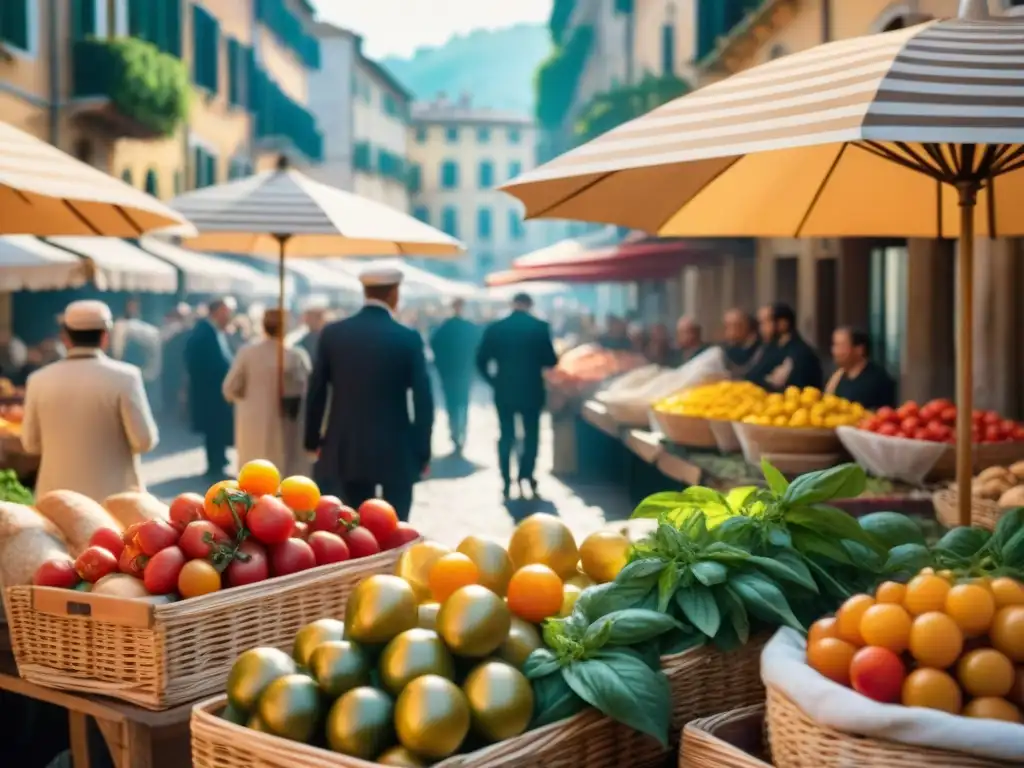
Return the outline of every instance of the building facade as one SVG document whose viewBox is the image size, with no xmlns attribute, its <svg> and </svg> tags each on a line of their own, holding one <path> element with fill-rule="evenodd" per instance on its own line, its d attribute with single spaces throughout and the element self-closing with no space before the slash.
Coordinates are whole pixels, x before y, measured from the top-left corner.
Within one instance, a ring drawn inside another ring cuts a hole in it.
<svg viewBox="0 0 1024 768">
<path fill-rule="evenodd" d="M 320 47 L 321 67 L 311 74 L 309 81 L 309 108 L 314 114 L 323 134 L 324 146 L 322 162 L 303 169 L 312 177 L 326 184 L 349 191 L 355 188 L 353 164 L 354 132 L 353 107 L 355 96 L 355 63 L 359 38 L 353 32 L 321 21 L 315 28 Z"/>
</svg>

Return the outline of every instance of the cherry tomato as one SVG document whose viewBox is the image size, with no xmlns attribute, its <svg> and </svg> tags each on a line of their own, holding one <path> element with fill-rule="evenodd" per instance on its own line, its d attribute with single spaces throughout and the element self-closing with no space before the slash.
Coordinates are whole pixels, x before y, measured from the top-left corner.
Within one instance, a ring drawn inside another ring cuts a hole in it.
<svg viewBox="0 0 1024 768">
<path fill-rule="evenodd" d="M 878 434 L 889 436 L 896 436 L 899 431 L 896 425 L 890 422 L 884 424 L 880 426 L 878 430 Z"/>
<path fill-rule="evenodd" d="M 257 459 L 248 462 L 241 467 L 238 477 L 238 487 L 243 491 L 255 497 L 277 493 L 281 480 L 281 476 L 274 464 L 267 460 Z"/>
<path fill-rule="evenodd" d="M 221 576 L 214 566 L 204 560 L 189 560 L 182 568 L 178 576 L 178 581 L 177 585 L 179 594 L 184 598 L 189 598 L 211 593 L 221 589 Z"/>
<path fill-rule="evenodd" d="M 135 543 L 135 537 L 139 528 L 140 528 L 144 521 L 131 524 L 125 528 L 121 535 L 122 542 L 126 545 Z"/>
<path fill-rule="evenodd" d="M 301 476 L 290 476 L 281 481 L 279 493 L 282 500 L 292 510 L 297 513 L 307 513 L 314 510 L 320 498 L 320 490 L 314 481 L 307 477 Z"/>
<path fill-rule="evenodd" d="M 40 565 L 33 577 L 33 584 L 37 586 L 56 587 L 72 589 L 79 583 L 80 577 L 75 567 L 75 562 L 65 558 L 46 561 Z"/>
<path fill-rule="evenodd" d="M 344 561 L 350 559 L 350 554 L 348 546 L 342 538 L 336 534 L 326 531 L 313 531 L 310 535 L 308 543 L 314 554 L 316 565 L 322 565 Z"/>
<path fill-rule="evenodd" d="M 345 507 L 338 497 L 331 495 L 325 495 L 320 497 L 313 511 L 313 515 L 306 521 L 311 531 L 324 531 L 337 532 L 340 528 L 341 511 Z"/>
<path fill-rule="evenodd" d="M 900 419 L 904 420 L 910 417 L 917 417 L 919 410 L 919 408 L 916 402 L 912 401 L 907 401 L 898 408 L 896 412 Z"/>
<path fill-rule="evenodd" d="M 955 424 L 957 417 L 957 409 L 953 406 L 946 406 L 941 412 L 940 417 L 943 422 L 947 424 Z"/>
<path fill-rule="evenodd" d="M 148 558 L 140 550 L 135 543 L 127 543 L 125 546 L 118 560 L 118 564 L 119 570 L 123 573 L 138 577 L 142 576 L 144 567 Z"/>
<path fill-rule="evenodd" d="M 204 519 L 204 499 L 201 495 L 194 493 L 182 493 L 171 502 L 169 509 L 169 517 L 171 524 L 181 530 L 191 522 Z"/>
<path fill-rule="evenodd" d="M 296 538 L 302 540 L 307 541 L 310 533 L 309 525 L 305 522 L 301 521 L 296 521 L 294 525 L 294 529 L 292 533 L 292 538 Z"/>
<path fill-rule="evenodd" d="M 150 558 L 143 571 L 143 581 L 146 588 L 151 594 L 157 595 L 170 594 L 176 590 L 180 573 L 187 561 L 186 556 L 178 546 L 169 546 L 159 551 Z"/>
<path fill-rule="evenodd" d="M 228 566 L 224 573 L 225 579 L 228 586 L 237 587 L 265 580 L 269 577 L 269 567 L 266 549 L 259 543 L 251 539 L 247 539 L 238 547 L 238 551 L 245 559 L 236 556 Z"/>
<path fill-rule="evenodd" d="M 358 517 L 360 525 L 370 531 L 378 542 L 390 536 L 397 528 L 399 520 L 396 512 L 392 505 L 381 499 L 370 499 L 362 503 L 358 510 Z"/>
<path fill-rule="evenodd" d="M 864 696 L 883 703 L 892 703 L 900 700 L 903 681 L 906 673 L 904 665 L 899 656 L 889 649 L 876 646 L 868 646 L 857 651 L 850 664 L 851 683 L 853 688 Z"/>
<path fill-rule="evenodd" d="M 272 574 L 276 576 L 282 576 L 305 570 L 316 566 L 316 559 L 313 550 L 307 542 L 297 539 L 291 538 L 270 548 L 269 550 Z"/>
<path fill-rule="evenodd" d="M 380 546 L 376 539 L 370 531 L 360 526 L 357 526 L 349 530 L 341 532 L 342 537 L 348 546 L 352 558 L 357 558 L 369 556 L 377 554 L 381 551 Z"/>
<path fill-rule="evenodd" d="M 395 549 L 419 538 L 419 534 L 417 530 L 404 521 L 400 521 L 396 529 L 385 539 L 379 542 L 381 550 L 388 550 Z"/>
<path fill-rule="evenodd" d="M 931 439 L 929 431 L 925 427 L 921 427 L 914 431 L 913 435 L 914 439 L 919 440 L 926 441 Z"/>
<path fill-rule="evenodd" d="M 913 435 L 921 426 L 921 420 L 915 416 L 908 416 L 903 419 L 900 425 L 900 427 L 904 434 Z"/>
<path fill-rule="evenodd" d="M 895 410 L 888 406 L 883 406 L 876 411 L 876 417 L 880 422 L 890 421 L 895 414 Z"/>
<path fill-rule="evenodd" d="M 175 527 L 168 522 L 153 519 L 144 522 L 139 528 L 135 538 L 138 548 L 146 555 L 152 557 L 162 550 L 177 543 L 181 534 Z"/>
<path fill-rule="evenodd" d="M 79 555 L 74 564 L 76 570 L 83 580 L 94 583 L 105 576 L 118 570 L 118 559 L 109 550 L 99 546 L 90 546 Z"/>
<path fill-rule="evenodd" d="M 264 544 L 279 544 L 290 538 L 293 532 L 295 524 L 295 518 L 293 513 L 282 500 L 274 496 L 265 495 L 258 498 L 250 510 L 247 517 L 247 525 L 252 536 Z"/>
<path fill-rule="evenodd" d="M 89 540 L 89 546 L 98 546 L 108 550 L 118 559 L 125 545 L 122 539 L 122 534 L 110 528 L 100 528 L 95 531 Z"/>
<path fill-rule="evenodd" d="M 207 491 L 204 501 L 204 510 L 206 518 L 227 532 L 233 534 L 237 531 L 239 520 L 244 527 L 246 515 L 252 500 L 239 489 L 236 481 L 226 480 L 215 484 Z"/>
<path fill-rule="evenodd" d="M 187 525 L 179 540 L 178 545 L 189 559 L 203 559 L 208 558 L 216 546 L 229 544 L 231 540 L 227 533 L 209 520 L 195 521 Z"/>
</svg>

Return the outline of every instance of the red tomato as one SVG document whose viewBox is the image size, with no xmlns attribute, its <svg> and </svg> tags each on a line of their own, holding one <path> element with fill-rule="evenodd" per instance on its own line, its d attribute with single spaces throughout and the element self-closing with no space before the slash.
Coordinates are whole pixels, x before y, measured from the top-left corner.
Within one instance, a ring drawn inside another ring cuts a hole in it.
<svg viewBox="0 0 1024 768">
<path fill-rule="evenodd" d="M 919 440 L 926 441 L 931 439 L 931 435 L 928 429 L 924 427 L 920 427 L 914 432 L 913 437 L 914 439 Z"/>
<path fill-rule="evenodd" d="M 921 407 L 919 414 L 920 420 L 927 422 L 937 417 L 940 412 L 941 414 L 941 406 L 937 405 L 935 401 L 932 401 Z"/>
<path fill-rule="evenodd" d="M 118 564 L 119 570 L 123 573 L 138 577 L 142 576 L 144 567 L 148 559 L 134 543 L 128 543 L 125 546 L 118 560 Z"/>
<path fill-rule="evenodd" d="M 176 544 L 181 534 L 178 529 L 168 522 L 153 519 L 144 522 L 139 528 L 135 538 L 136 544 L 145 555 L 152 557 L 162 550 Z"/>
<path fill-rule="evenodd" d="M 877 430 L 881 422 L 877 417 L 869 417 L 862 421 L 859 426 L 860 429 L 873 432 Z"/>
<path fill-rule="evenodd" d="M 1002 439 L 1002 434 L 998 425 L 999 424 L 990 424 L 986 426 L 984 433 L 984 442 L 991 443 L 1000 442 Z"/>
<path fill-rule="evenodd" d="M 922 425 L 921 419 L 915 416 L 908 416 L 901 421 L 900 428 L 905 434 L 914 434 Z"/>
<path fill-rule="evenodd" d="M 341 562 L 350 559 L 349 548 L 343 539 L 336 534 L 328 531 L 313 531 L 309 537 L 309 545 L 313 551 L 317 565 Z"/>
<path fill-rule="evenodd" d="M 231 539 L 226 532 L 209 520 L 194 521 L 187 525 L 181 536 L 178 545 L 189 559 L 207 559 L 215 547 L 229 544 Z"/>
<path fill-rule="evenodd" d="M 957 419 L 957 409 L 953 406 L 948 406 L 941 411 L 940 418 L 945 424 L 954 424 Z"/>
<path fill-rule="evenodd" d="M 850 669 L 852 687 L 864 696 L 883 703 L 893 703 L 899 701 L 903 682 L 906 672 L 902 661 L 895 653 L 888 649 L 875 646 L 868 646 L 857 651 L 851 662 Z"/>
<path fill-rule="evenodd" d="M 897 427 L 890 422 L 881 425 L 877 430 L 879 434 L 883 435 L 892 436 L 896 436 L 899 431 Z"/>
<path fill-rule="evenodd" d="M 302 571 L 316 566 L 316 560 L 313 550 L 307 542 L 297 539 L 291 538 L 269 548 L 271 571 L 276 576 L 282 576 Z"/>
<path fill-rule="evenodd" d="M 928 405 L 934 406 L 940 411 L 950 407 L 954 407 L 954 404 L 949 399 L 945 398 L 937 398 L 930 401 Z"/>
<path fill-rule="evenodd" d="M 395 509 L 386 501 L 379 499 L 370 499 L 362 503 L 358 510 L 358 517 L 360 525 L 370 531 L 378 542 L 386 538 L 396 530 L 399 521 Z"/>
<path fill-rule="evenodd" d="M 389 536 L 380 542 L 381 551 L 395 549 L 419 538 L 419 534 L 417 530 L 404 521 L 400 521 L 395 531 Z"/>
<path fill-rule="evenodd" d="M 95 531 L 89 540 L 89 546 L 98 546 L 108 550 L 118 559 L 125 545 L 122 539 L 123 535 L 109 528 L 100 528 Z"/>
<path fill-rule="evenodd" d="M 247 539 L 238 547 L 238 551 L 245 559 L 237 557 L 230 563 L 225 571 L 225 577 L 227 585 L 236 587 L 265 580 L 269 577 L 269 567 L 266 549 L 259 543 L 251 539 Z"/>
<path fill-rule="evenodd" d="M 122 541 L 126 545 L 135 543 L 135 537 L 139 529 L 144 521 L 143 522 L 133 523 L 125 528 L 121 535 Z"/>
<path fill-rule="evenodd" d="M 307 541 L 310 533 L 309 526 L 306 522 L 300 521 L 295 521 L 292 537 L 306 541 Z"/>
<path fill-rule="evenodd" d="M 1001 416 L 997 412 L 993 411 L 985 411 L 983 417 L 983 421 L 987 426 L 992 425 L 998 425 L 1002 420 Z"/>
<path fill-rule="evenodd" d="M 1003 438 L 1012 437 L 1016 424 L 1013 420 L 1007 419 L 1000 420 L 999 428 Z"/>
<path fill-rule="evenodd" d="M 306 521 L 311 531 L 329 531 L 334 532 L 338 531 L 341 512 L 344 506 L 338 496 L 325 495 L 320 497 L 313 511 L 313 515 Z"/>
<path fill-rule="evenodd" d="M 182 493 L 171 502 L 169 509 L 170 523 L 182 531 L 190 522 L 204 519 L 204 500 L 201 495 L 194 493 Z"/>
<path fill-rule="evenodd" d="M 364 557 L 376 554 L 380 552 L 380 546 L 378 542 L 371 532 L 365 528 L 358 526 L 347 531 L 343 531 L 341 535 L 348 546 L 352 558 L 357 558 Z"/>
<path fill-rule="evenodd" d="M 118 559 L 108 550 L 99 546 L 90 546 L 79 555 L 74 564 L 75 569 L 83 580 L 94 583 L 103 577 L 118 570 Z"/>
<path fill-rule="evenodd" d="M 1013 435 L 1014 440 L 1024 440 L 1024 425 L 1018 425 L 1014 428 Z"/>
<path fill-rule="evenodd" d="M 940 422 L 934 421 L 928 425 L 929 439 L 938 442 L 944 442 L 950 435 L 950 428 Z"/>
<path fill-rule="evenodd" d="M 274 496 L 264 495 L 257 500 L 248 513 L 246 522 L 250 532 L 257 540 L 268 545 L 279 544 L 289 539 L 293 532 L 295 524 L 295 518 L 293 513 L 282 500 Z"/>
<path fill-rule="evenodd" d="M 179 575 L 187 560 L 184 553 L 178 546 L 169 546 L 156 553 L 147 562 L 143 572 L 143 581 L 146 588 L 151 594 L 160 595 L 173 593 L 177 587 Z"/>
<path fill-rule="evenodd" d="M 918 416 L 919 408 L 916 402 L 912 401 L 907 401 L 898 408 L 896 412 L 900 419 L 903 420 L 909 417 L 913 417 Z"/>
<path fill-rule="evenodd" d="M 33 584 L 37 586 L 56 587 L 71 589 L 79 583 L 80 578 L 73 561 L 69 559 L 54 559 L 45 562 L 39 566 L 33 578 Z"/>
<path fill-rule="evenodd" d="M 240 490 L 236 481 L 230 480 L 225 480 L 217 483 L 209 488 L 204 500 L 204 509 L 205 517 L 225 531 L 232 534 L 237 532 L 239 520 L 244 527 L 247 512 L 252 503 L 252 497 Z"/>
</svg>

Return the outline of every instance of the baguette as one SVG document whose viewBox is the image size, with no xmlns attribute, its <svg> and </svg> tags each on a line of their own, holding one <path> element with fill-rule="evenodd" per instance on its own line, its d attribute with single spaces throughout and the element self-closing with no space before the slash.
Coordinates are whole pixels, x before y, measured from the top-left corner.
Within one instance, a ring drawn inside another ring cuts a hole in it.
<svg viewBox="0 0 1024 768">
<path fill-rule="evenodd" d="M 10 502 L 0 502 L 0 543 L 24 530 L 35 529 L 43 529 L 52 535 L 60 537 L 60 532 L 52 523 L 32 508 L 21 504 Z"/>
<path fill-rule="evenodd" d="M 69 552 L 62 541 L 42 528 L 29 528 L 18 533 L 0 543 L 0 583 L 6 587 L 31 584 L 38 568 L 45 562 L 52 559 L 69 558 Z"/>
<path fill-rule="evenodd" d="M 59 529 L 67 543 L 70 553 L 76 557 L 87 547 L 90 539 L 97 529 L 108 528 L 121 533 L 124 527 L 97 502 L 77 492 L 64 490 L 52 491 L 37 499 L 36 506 L 39 512 Z"/>
<path fill-rule="evenodd" d="M 169 521 L 169 507 L 151 494 L 143 492 L 125 492 L 107 497 L 103 502 L 103 506 L 109 514 L 115 518 L 122 527 L 126 528 L 131 525 L 153 519 Z"/>
</svg>

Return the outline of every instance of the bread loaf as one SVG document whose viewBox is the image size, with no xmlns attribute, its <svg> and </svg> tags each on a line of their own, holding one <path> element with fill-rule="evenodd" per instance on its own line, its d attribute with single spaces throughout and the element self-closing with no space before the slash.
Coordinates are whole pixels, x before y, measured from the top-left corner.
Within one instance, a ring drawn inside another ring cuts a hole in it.
<svg viewBox="0 0 1024 768">
<path fill-rule="evenodd" d="M 61 540 L 41 527 L 24 530 L 0 542 L 0 582 L 6 587 L 20 585 L 31 584 L 34 576 L 40 565 L 49 560 L 69 556 L 68 550 Z"/>
<path fill-rule="evenodd" d="M 119 532 L 123 530 L 123 526 L 97 502 L 77 492 L 64 490 L 50 491 L 36 501 L 36 509 L 59 529 L 67 543 L 69 551 L 76 557 L 87 547 L 90 538 L 99 528 L 109 528 Z"/>
<path fill-rule="evenodd" d="M 152 519 L 169 520 L 169 507 L 151 494 L 143 492 L 125 492 L 110 496 L 104 500 L 103 506 L 120 524 L 123 528 Z"/>
<path fill-rule="evenodd" d="M 24 505 L 11 502 L 0 502 L 0 543 L 12 536 L 24 530 L 41 528 L 58 537 L 61 535 L 58 530 L 53 524 L 34 509 Z"/>
</svg>

